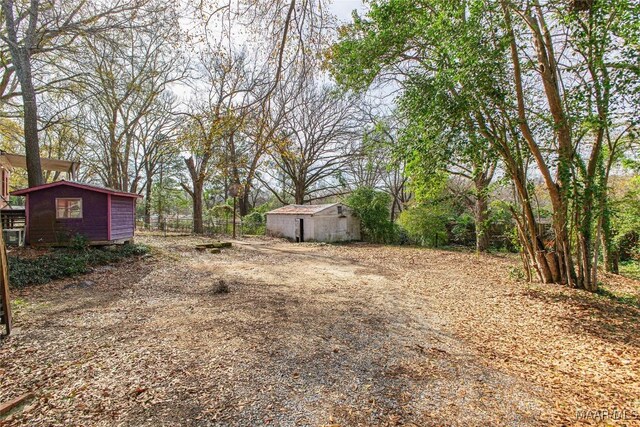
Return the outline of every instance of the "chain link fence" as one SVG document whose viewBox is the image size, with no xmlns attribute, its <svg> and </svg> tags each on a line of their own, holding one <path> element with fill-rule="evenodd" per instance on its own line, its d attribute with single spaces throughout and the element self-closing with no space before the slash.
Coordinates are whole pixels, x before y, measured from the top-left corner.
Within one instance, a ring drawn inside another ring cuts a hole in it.
<svg viewBox="0 0 640 427">
<path fill-rule="evenodd" d="M 137 230 L 171 233 L 190 234 L 193 232 L 193 218 L 189 216 L 179 216 L 177 215 L 164 218 L 152 218 L 149 224 L 145 224 L 144 218 L 137 218 L 136 223 Z M 232 219 L 220 218 L 209 218 L 203 220 L 203 230 L 204 234 L 219 235 L 227 235 L 231 236 L 233 232 L 233 223 Z M 265 235 L 265 226 L 264 221 L 246 220 L 242 218 L 236 218 L 236 232 L 237 236 L 260 235 Z"/>
</svg>

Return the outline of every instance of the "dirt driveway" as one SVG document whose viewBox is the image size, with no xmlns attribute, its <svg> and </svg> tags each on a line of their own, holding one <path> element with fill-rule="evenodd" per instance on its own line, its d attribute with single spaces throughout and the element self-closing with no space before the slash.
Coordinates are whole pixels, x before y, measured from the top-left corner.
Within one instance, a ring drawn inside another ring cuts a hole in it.
<svg viewBox="0 0 640 427">
<path fill-rule="evenodd" d="M 538 287 L 508 280 L 514 261 L 511 257 L 363 245 L 338 246 L 288 243 L 258 239 L 241 241 L 219 255 L 194 251 L 193 246 L 200 239 L 143 237 L 156 250 L 153 257 L 97 270 L 89 275 L 17 292 L 16 334 L 0 346 L 0 403 L 30 390 L 36 397 L 1 422 L 7 425 L 250 426 L 491 425 L 523 426 L 577 424 L 576 410 L 604 405 L 633 406 L 638 395 L 638 345 L 637 310 L 617 307 L 608 336 L 597 338 L 598 331 L 575 327 L 575 298 L 589 298 L 570 290 Z M 591 329 L 599 327 L 595 305 L 609 303 L 588 299 L 581 302 Z M 217 293 L 221 280 L 229 286 L 230 293 Z"/>
</svg>

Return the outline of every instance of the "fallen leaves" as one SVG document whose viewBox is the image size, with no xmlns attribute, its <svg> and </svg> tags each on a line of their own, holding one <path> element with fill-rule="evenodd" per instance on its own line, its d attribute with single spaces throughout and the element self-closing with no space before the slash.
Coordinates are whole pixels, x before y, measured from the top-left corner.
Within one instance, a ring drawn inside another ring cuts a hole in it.
<svg viewBox="0 0 640 427">
<path fill-rule="evenodd" d="M 193 249 L 208 240 L 196 237 L 143 238 L 156 249 L 157 256 L 86 275 L 91 287 L 68 286 L 72 280 L 22 290 L 16 296 L 24 302 L 16 318 L 17 333 L 0 345 L 0 403 L 32 390 L 39 390 L 32 402 L 3 421 L 8 425 L 325 425 L 342 426 L 445 425 L 574 425 L 576 408 L 620 407 L 637 408 L 640 389 L 638 311 L 595 296 L 556 286 L 531 285 L 508 280 L 508 268 L 518 261 L 509 257 L 372 245 L 295 245 L 267 239 L 238 241 L 218 255 Z M 221 283 L 230 284 L 231 293 L 215 293 Z"/>
</svg>

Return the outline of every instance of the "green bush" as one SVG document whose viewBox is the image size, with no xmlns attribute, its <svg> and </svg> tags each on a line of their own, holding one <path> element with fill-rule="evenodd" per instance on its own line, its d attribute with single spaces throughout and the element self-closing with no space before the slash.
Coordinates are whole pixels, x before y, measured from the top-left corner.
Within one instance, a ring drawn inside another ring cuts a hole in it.
<svg viewBox="0 0 640 427">
<path fill-rule="evenodd" d="M 620 274 L 633 279 L 640 280 L 640 261 L 628 260 L 626 261 L 621 261 L 619 266 Z"/>
<path fill-rule="evenodd" d="M 398 220 L 399 223 L 407 233 L 411 241 L 420 245 L 432 247 L 436 247 L 448 243 L 448 234 L 446 226 L 448 219 L 448 210 L 437 205 L 416 205 L 402 212 Z"/>
<path fill-rule="evenodd" d="M 149 252 L 149 248 L 144 245 L 131 244 L 113 247 L 108 249 L 101 249 L 86 247 L 82 249 L 69 248 L 56 250 L 51 253 L 35 258 L 22 258 L 18 256 L 9 256 L 9 279 L 12 287 L 22 287 L 27 285 L 42 284 L 58 279 L 88 273 L 92 266 L 104 265 L 116 262 L 129 257 L 142 255 Z"/>
<path fill-rule="evenodd" d="M 254 211 L 247 215 L 242 218 L 242 230 L 243 234 L 251 234 L 256 235 L 261 234 L 265 234 L 266 228 L 266 224 L 265 215 L 258 211 Z"/>
<path fill-rule="evenodd" d="M 344 203 L 349 206 L 360 220 L 364 239 L 378 243 L 394 243 L 396 240 L 396 228 L 390 220 L 390 214 L 389 207 L 391 203 L 391 196 L 384 192 L 367 187 L 362 187 L 357 189 L 349 195 Z"/>
<path fill-rule="evenodd" d="M 70 240 L 69 245 L 71 249 L 78 250 L 84 250 L 88 248 L 89 246 L 89 240 L 85 235 L 81 234 L 75 234 Z"/>
<path fill-rule="evenodd" d="M 613 200 L 613 209 L 614 213 L 611 219 L 613 229 L 615 230 L 614 243 L 618 249 L 620 257 L 620 261 L 626 261 L 634 259 L 640 259 L 640 177 L 637 176 L 631 179 L 628 184 L 628 188 L 622 197 Z"/>
<path fill-rule="evenodd" d="M 470 213 L 465 212 L 460 215 L 452 222 L 450 231 L 453 242 L 460 244 L 466 244 L 475 240 L 475 219 Z M 446 216 L 441 212 L 441 217 L 445 218 Z"/>
</svg>

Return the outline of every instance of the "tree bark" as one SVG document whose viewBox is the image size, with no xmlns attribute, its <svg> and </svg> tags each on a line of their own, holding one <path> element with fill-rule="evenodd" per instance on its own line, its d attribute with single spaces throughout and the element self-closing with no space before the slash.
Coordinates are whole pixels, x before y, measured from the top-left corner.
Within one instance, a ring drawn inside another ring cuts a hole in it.
<svg viewBox="0 0 640 427">
<path fill-rule="evenodd" d="M 390 213 L 390 221 L 393 222 L 395 221 L 396 211 L 396 207 L 398 203 L 397 198 L 394 194 L 393 196 L 393 200 Z"/>
<path fill-rule="evenodd" d="M 617 252 L 612 241 L 612 232 L 610 222 L 608 218 L 603 218 L 601 234 L 600 234 L 604 268 L 607 272 L 619 275 L 617 259 Z"/>
<path fill-rule="evenodd" d="M 194 183 L 194 187 L 192 195 L 193 203 L 193 232 L 196 234 L 204 234 L 203 221 L 203 183 L 201 182 Z"/>
<path fill-rule="evenodd" d="M 117 146 L 116 144 L 112 142 L 109 155 L 110 169 L 109 179 L 108 186 L 112 188 L 117 190 L 121 190 L 120 185 L 120 179 Z"/>
<path fill-rule="evenodd" d="M 14 19 L 14 2 L 10 0 L 3 0 L 2 5 L 6 27 L 9 48 L 16 75 L 20 84 L 24 111 L 24 117 L 23 121 L 24 129 L 26 163 L 29 187 L 37 186 L 44 183 L 41 164 L 38 129 L 38 114 L 36 94 L 33 82 L 31 63 L 31 53 L 33 38 L 35 34 L 38 18 L 39 0 L 31 0 L 29 11 L 29 24 L 22 43 L 18 43 L 17 24 Z"/>
<path fill-rule="evenodd" d="M 550 272 L 553 283 L 560 283 L 562 279 L 561 276 L 561 271 L 560 266 L 558 261 L 558 257 L 556 252 L 546 252 L 545 255 L 546 262 Z"/>
<path fill-rule="evenodd" d="M 251 208 L 250 196 L 248 192 L 244 188 L 243 192 L 238 199 L 238 212 L 241 218 L 247 215 L 248 215 Z"/>
<path fill-rule="evenodd" d="M 474 212 L 475 218 L 476 250 L 479 252 L 485 252 L 489 249 L 490 239 L 488 221 L 488 199 L 487 190 L 488 184 L 482 175 L 474 180 L 476 196 Z"/>
<path fill-rule="evenodd" d="M 298 205 L 303 205 L 304 203 L 305 194 L 306 192 L 303 184 L 301 183 L 296 183 L 295 186 L 294 203 Z"/>
<path fill-rule="evenodd" d="M 568 200 L 567 193 L 571 187 L 570 179 L 573 150 L 570 125 L 567 119 L 558 81 L 556 60 L 551 39 L 541 14 L 536 18 L 527 11 L 519 14 L 530 29 L 540 72 L 544 92 L 554 124 L 558 147 L 557 151 L 558 159 L 557 182 L 552 177 L 550 169 L 536 141 L 528 123 L 518 49 L 511 21 L 511 6 L 505 1 L 501 2 L 510 39 L 510 47 L 516 96 L 518 108 L 519 126 L 525 141 L 542 175 L 553 209 L 553 224 L 555 235 L 556 250 L 561 273 L 561 282 L 580 288 L 590 289 L 589 285 L 576 277 L 571 250 L 571 241 L 569 237 L 567 216 L 568 212 Z M 545 257 L 540 257 L 538 252 L 536 256 L 545 283 L 550 273 Z"/>
<path fill-rule="evenodd" d="M 151 225 L 151 214 L 152 202 L 151 198 L 152 194 L 152 185 L 153 181 L 152 177 L 147 174 L 147 179 L 145 191 L 145 196 L 144 219 L 144 224 L 147 229 L 150 229 Z"/>
<path fill-rule="evenodd" d="M 184 159 L 192 181 L 192 188 L 181 182 L 182 187 L 188 192 L 192 199 L 193 233 L 198 234 L 203 234 L 204 230 L 203 225 L 203 193 L 205 174 L 199 171 L 196 165 L 196 163 L 193 157 L 194 156 Z M 199 166 L 203 169 L 204 162 Z"/>
<path fill-rule="evenodd" d="M 27 58 L 26 70 L 24 70 L 24 75 L 20 78 L 23 102 L 24 114 L 24 128 L 25 148 L 28 182 L 29 188 L 44 184 L 40 156 L 40 151 L 38 129 L 38 116 L 36 96 L 31 74 L 30 60 Z M 20 76 L 20 72 L 16 73 Z"/>
</svg>

